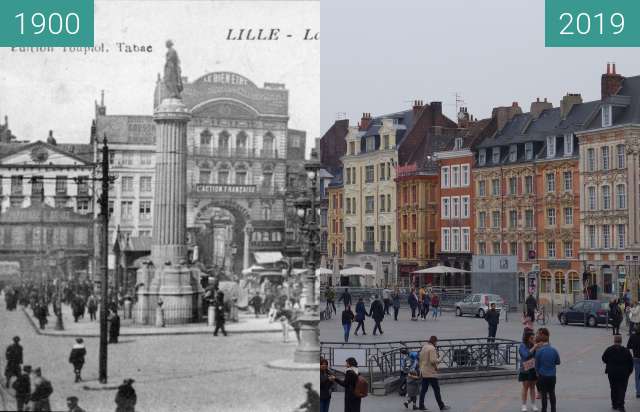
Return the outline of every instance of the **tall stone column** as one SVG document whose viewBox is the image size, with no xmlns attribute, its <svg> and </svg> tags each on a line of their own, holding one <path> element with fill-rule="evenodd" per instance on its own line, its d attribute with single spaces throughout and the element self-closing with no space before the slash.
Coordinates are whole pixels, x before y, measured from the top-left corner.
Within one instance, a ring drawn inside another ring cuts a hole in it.
<svg viewBox="0 0 640 412">
<path fill-rule="evenodd" d="M 243 261 L 243 270 L 249 268 L 250 255 L 249 254 L 250 245 L 250 241 L 252 234 L 252 228 L 250 224 L 247 224 L 244 229 L 244 238 Z"/>
</svg>

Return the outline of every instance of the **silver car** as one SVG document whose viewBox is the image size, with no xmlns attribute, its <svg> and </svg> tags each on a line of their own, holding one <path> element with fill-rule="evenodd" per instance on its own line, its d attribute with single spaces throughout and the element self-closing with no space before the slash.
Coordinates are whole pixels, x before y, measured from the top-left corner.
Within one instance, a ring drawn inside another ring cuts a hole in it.
<svg viewBox="0 0 640 412">
<path fill-rule="evenodd" d="M 492 303 L 496 303 L 496 310 L 501 311 L 504 306 L 504 300 L 499 295 L 491 294 L 477 293 L 466 296 L 462 301 L 456 302 L 455 306 L 456 316 L 462 316 L 466 314 L 470 314 L 482 318 L 489 309 Z"/>
</svg>

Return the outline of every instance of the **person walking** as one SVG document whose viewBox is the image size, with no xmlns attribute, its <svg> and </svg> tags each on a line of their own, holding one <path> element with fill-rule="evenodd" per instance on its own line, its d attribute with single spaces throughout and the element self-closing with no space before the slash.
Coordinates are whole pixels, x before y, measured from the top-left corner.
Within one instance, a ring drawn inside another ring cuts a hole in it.
<svg viewBox="0 0 640 412">
<path fill-rule="evenodd" d="M 495 339 L 499 322 L 500 314 L 496 309 L 496 304 L 491 302 L 490 309 L 485 313 L 484 318 L 488 325 L 488 337 L 487 342 L 491 343 L 495 342 Z"/>
<path fill-rule="evenodd" d="M 426 290 L 425 295 L 422 304 L 422 311 L 421 313 L 423 314 L 422 319 L 426 321 L 430 312 L 431 296 L 431 294 L 427 291 Z"/>
<path fill-rule="evenodd" d="M 335 376 L 329 373 L 328 364 L 327 359 L 321 357 L 320 362 L 320 405 L 319 412 L 329 412 L 330 403 L 331 399 L 331 395 L 333 387 L 333 381 L 329 378 L 333 377 L 335 380 Z"/>
<path fill-rule="evenodd" d="M 68 412 L 86 412 L 78 405 L 79 399 L 75 396 L 71 396 L 67 397 L 67 402 Z"/>
<path fill-rule="evenodd" d="M 419 317 L 423 319 L 424 320 L 426 315 L 428 315 L 428 313 L 425 314 L 424 310 L 425 308 L 424 304 L 426 293 L 424 287 L 420 287 L 420 288 L 417 295 L 418 301 L 418 307 Z"/>
<path fill-rule="evenodd" d="M 352 311 L 350 306 L 347 306 L 342 313 L 342 324 L 344 331 L 344 341 L 348 343 L 350 331 L 355 315 Z"/>
<path fill-rule="evenodd" d="M 349 291 L 346 287 L 344 293 L 340 296 L 339 301 L 343 301 L 345 308 L 347 305 L 351 305 L 352 299 L 352 297 Z"/>
<path fill-rule="evenodd" d="M 6 383 L 6 387 L 9 388 L 10 386 L 10 380 L 13 376 L 18 377 L 21 375 L 21 366 L 23 362 L 23 347 L 19 344 L 20 340 L 20 337 L 14 335 L 13 339 L 13 343 L 7 347 L 5 355 L 6 360 L 5 373 Z"/>
<path fill-rule="evenodd" d="M 382 292 L 382 296 L 384 308 L 384 314 L 386 315 L 390 315 L 389 308 L 391 305 L 391 290 L 385 287 Z"/>
<path fill-rule="evenodd" d="M 421 377 L 419 372 L 417 362 L 411 362 L 405 367 L 406 379 L 406 398 L 403 403 L 404 407 L 408 409 L 411 402 L 412 406 L 412 409 L 417 410 L 417 399 L 418 391 L 420 384 Z M 413 351 L 412 354 L 416 354 Z"/>
<path fill-rule="evenodd" d="M 632 351 L 634 371 L 635 383 L 636 398 L 640 398 L 640 327 L 638 327 L 630 337 L 627 344 L 627 348 Z"/>
<path fill-rule="evenodd" d="M 335 293 L 334 289 L 330 286 L 328 286 L 325 292 L 326 306 L 327 309 L 331 308 L 334 314 L 337 314 L 337 310 L 335 304 Z"/>
<path fill-rule="evenodd" d="M 118 388 L 115 399 L 116 407 L 116 412 L 135 412 L 135 406 L 137 402 L 137 397 L 136 392 L 132 385 L 135 381 L 132 379 L 125 379 L 121 385 Z"/>
<path fill-rule="evenodd" d="M 617 298 L 613 298 L 609 304 L 609 319 L 612 329 L 613 335 L 619 335 L 619 329 L 623 319 L 623 314 L 620 308 Z"/>
<path fill-rule="evenodd" d="M 96 313 L 98 309 L 98 304 L 95 295 L 91 294 L 88 298 L 87 303 L 87 309 L 90 316 L 90 321 L 95 321 L 96 319 Z"/>
<path fill-rule="evenodd" d="M 33 382 L 34 386 L 33 392 L 30 397 L 33 406 L 32 411 L 39 411 L 43 412 L 47 411 L 51 411 L 50 401 L 49 398 L 53 392 L 53 388 L 50 382 L 42 376 L 42 372 L 40 367 L 34 369 L 34 373 L 35 377 Z"/>
<path fill-rule="evenodd" d="M 344 412 L 361 412 L 361 404 L 362 398 L 356 394 L 356 388 L 359 378 L 358 364 L 355 358 L 351 357 L 346 359 L 346 368 L 344 381 L 334 376 L 330 376 L 330 380 L 335 382 L 345 388 L 344 403 Z"/>
<path fill-rule="evenodd" d="M 44 330 L 46 325 L 48 322 L 47 318 L 49 313 L 48 312 L 48 307 L 46 303 L 45 303 L 43 299 L 39 304 L 37 304 L 35 311 L 36 318 L 37 318 L 39 322 L 39 326 L 41 330 Z"/>
<path fill-rule="evenodd" d="M 530 318 L 532 323 L 535 322 L 535 313 L 537 306 L 537 301 L 535 297 L 530 293 L 526 300 L 525 299 L 526 312 L 529 317 Z"/>
<path fill-rule="evenodd" d="M 221 330 L 224 336 L 227 336 L 227 333 L 224 327 L 225 323 L 225 313 L 224 294 L 222 291 L 218 291 L 216 299 L 214 305 L 214 311 L 215 327 L 213 335 L 216 336 L 218 335 L 218 331 Z"/>
<path fill-rule="evenodd" d="M 400 306 L 400 294 L 398 288 L 396 287 L 392 295 L 392 304 L 394 312 L 394 320 L 398 322 L 398 317 Z"/>
<path fill-rule="evenodd" d="M 356 311 L 355 318 L 357 325 L 354 335 L 358 336 L 358 330 L 362 329 L 362 334 L 366 336 L 365 326 L 364 321 L 367 314 L 365 305 L 361 296 L 356 305 Z"/>
<path fill-rule="evenodd" d="M 551 412 L 556 412 L 556 396 L 555 392 L 556 378 L 556 366 L 560 364 L 560 356 L 556 349 L 549 344 L 549 333 L 547 328 L 540 328 L 537 335 L 536 342 L 538 345 L 535 351 L 535 368 L 537 376 L 537 388 L 541 395 L 542 408 L 542 412 L 547 412 L 547 405 L 549 400 L 551 408 Z"/>
<path fill-rule="evenodd" d="M 416 315 L 416 310 L 418 306 L 418 298 L 415 291 L 415 288 L 411 288 L 411 291 L 408 297 L 408 302 L 411 312 L 411 318 L 412 322 L 417 320 Z"/>
<path fill-rule="evenodd" d="M 621 412 L 625 412 L 625 398 L 629 377 L 633 371 L 633 358 L 629 350 L 622 345 L 622 335 L 614 335 L 614 344 L 606 349 L 602 356 L 602 360 L 606 366 L 605 373 L 607 374 L 610 386 L 612 407 L 613 409 Z"/>
<path fill-rule="evenodd" d="M 522 384 L 521 398 L 522 400 L 522 406 L 521 410 L 524 412 L 528 411 L 528 394 L 532 407 L 532 411 L 536 412 L 538 409 L 535 403 L 535 386 L 537 379 L 535 368 L 535 359 L 534 357 L 537 347 L 535 343 L 534 334 L 532 331 L 525 331 L 522 341 L 519 348 L 520 364 L 518 379 Z"/>
<path fill-rule="evenodd" d="M 23 371 L 14 382 L 12 386 L 15 392 L 15 396 L 17 408 L 17 411 L 23 411 L 28 403 L 30 398 L 31 392 L 31 382 L 30 378 L 31 370 L 31 366 L 26 364 L 23 368 Z"/>
<path fill-rule="evenodd" d="M 254 310 L 255 317 L 258 318 L 260 314 L 262 306 L 262 299 L 258 291 L 256 291 L 255 294 L 248 303 Z"/>
<path fill-rule="evenodd" d="M 436 321 L 439 314 L 440 299 L 438 295 L 434 292 L 433 292 L 431 296 L 432 317 Z"/>
<path fill-rule="evenodd" d="M 421 379 L 421 388 L 418 410 L 427 410 L 425 406 L 425 397 L 430 385 L 433 389 L 434 395 L 440 409 L 441 410 L 448 410 L 451 408 L 442 401 L 438 377 L 438 372 L 439 358 L 436 347 L 438 338 L 435 336 L 431 336 L 426 344 L 422 348 L 419 355 L 419 367 Z"/>
<path fill-rule="evenodd" d="M 118 343 L 118 339 L 120 332 L 120 319 L 118 314 L 116 310 L 111 309 L 108 317 L 109 323 L 109 343 Z"/>
<path fill-rule="evenodd" d="M 73 346 L 69 358 L 69 362 L 73 365 L 75 376 L 75 381 L 76 383 L 81 381 L 81 371 L 83 366 L 85 362 L 86 350 L 82 338 L 76 338 L 76 341 Z"/>
<path fill-rule="evenodd" d="M 640 304 L 636 301 L 629 309 L 629 335 L 632 335 L 634 331 L 640 329 Z"/>
<path fill-rule="evenodd" d="M 383 332 L 380 325 L 383 320 L 385 315 L 383 305 L 380 301 L 376 295 L 373 295 L 373 301 L 370 307 L 369 316 L 373 319 L 375 323 L 373 331 L 373 335 L 376 336 L 376 329 L 382 336 Z"/>
</svg>

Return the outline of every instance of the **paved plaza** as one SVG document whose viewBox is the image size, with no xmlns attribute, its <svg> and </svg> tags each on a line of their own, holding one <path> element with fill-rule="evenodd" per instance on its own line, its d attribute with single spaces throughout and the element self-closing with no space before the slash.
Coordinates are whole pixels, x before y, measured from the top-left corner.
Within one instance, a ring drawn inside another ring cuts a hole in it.
<svg viewBox="0 0 640 412">
<path fill-rule="evenodd" d="M 292 411 L 305 400 L 304 382 L 312 381 L 318 387 L 318 373 L 277 370 L 266 367 L 267 362 L 276 359 L 293 357 L 295 343 L 282 344 L 280 334 L 264 332 L 260 333 L 232 333 L 227 337 L 214 337 L 210 334 L 138 336 L 121 336 L 119 344 L 109 345 L 109 386 L 117 386 L 125 378 L 133 378 L 138 400 L 136 411 L 176 411 L 180 412 L 199 411 Z M 64 410 L 66 396 L 76 395 L 80 400 L 80 406 L 90 412 L 115 411 L 115 390 L 86 390 L 83 385 L 98 386 L 98 338 L 85 338 L 87 361 L 83 370 L 84 383 L 74 383 L 72 365 L 67 362 L 74 339 L 70 337 L 38 335 L 22 310 L 7 312 L 2 301 L 0 309 L 0 343 L 3 349 L 10 344 L 14 335 L 21 336 L 25 363 L 43 368 L 43 376 L 51 380 L 54 390 L 51 399 L 53 410 Z M 1 410 L 15 410 L 15 403 L 11 395 L 0 389 Z M 55 317 L 51 316 L 49 322 L 55 324 Z M 267 321 L 264 317 L 260 320 L 266 325 Z M 1 365 L 4 371 L 4 356 Z"/>
<path fill-rule="evenodd" d="M 577 326 L 561 326 L 554 317 L 547 326 L 550 330 L 552 343 L 559 351 L 562 363 L 558 368 L 558 381 L 556 389 L 559 411 L 601 412 L 611 410 L 608 382 L 601 359 L 602 354 L 606 347 L 612 344 L 611 329 L 601 327 L 596 329 Z M 452 312 L 445 312 L 441 319 L 412 322 L 408 308 L 402 308 L 397 323 L 389 316 L 382 322 L 383 335 L 372 336 L 373 320 L 366 319 L 367 336 L 350 337 L 350 342 L 380 342 L 425 339 L 436 334 L 440 339 L 482 337 L 488 334 L 485 320 L 472 317 L 457 318 Z M 464 412 L 503 412 L 520 410 L 520 385 L 515 378 L 511 380 L 494 380 L 442 385 L 443 398 L 453 411 Z M 363 402 L 363 411 L 369 412 L 406 410 L 401 403 L 402 398 L 395 393 L 387 396 L 368 396 Z M 522 329 L 519 316 L 512 312 L 507 322 L 502 317 L 496 337 L 509 339 L 520 340 Z M 343 341 L 342 327 L 338 318 L 334 317 L 330 320 L 321 322 L 321 340 L 335 342 Z M 627 393 L 627 411 L 640 410 L 640 399 L 635 398 L 634 383 L 631 377 Z M 333 394 L 331 412 L 343 411 L 343 394 L 339 392 Z M 439 410 L 430 390 L 426 398 L 426 407 L 433 411 Z M 624 345 L 628 340 L 625 332 Z M 342 310 L 342 304 L 337 310 Z"/>
</svg>

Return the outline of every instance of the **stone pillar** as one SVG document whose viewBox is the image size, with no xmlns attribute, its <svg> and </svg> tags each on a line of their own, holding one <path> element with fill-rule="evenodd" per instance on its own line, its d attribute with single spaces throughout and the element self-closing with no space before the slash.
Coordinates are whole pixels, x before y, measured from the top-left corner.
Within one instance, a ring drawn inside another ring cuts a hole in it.
<svg viewBox="0 0 640 412">
<path fill-rule="evenodd" d="M 252 234 L 252 228 L 250 224 L 245 225 L 244 234 L 244 238 L 243 261 L 243 270 L 249 268 L 250 255 L 249 254 L 250 245 L 250 241 Z"/>
<path fill-rule="evenodd" d="M 177 98 L 164 99 L 154 114 L 154 120 L 157 124 L 156 131 L 156 162 L 155 171 L 156 175 L 154 199 L 152 256 L 156 268 L 161 267 L 168 261 L 175 265 L 187 257 L 186 235 L 187 151 L 187 124 L 191 117 L 187 107 Z"/>
</svg>

